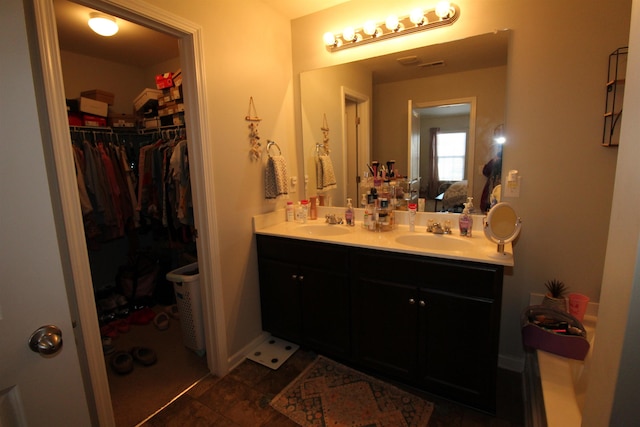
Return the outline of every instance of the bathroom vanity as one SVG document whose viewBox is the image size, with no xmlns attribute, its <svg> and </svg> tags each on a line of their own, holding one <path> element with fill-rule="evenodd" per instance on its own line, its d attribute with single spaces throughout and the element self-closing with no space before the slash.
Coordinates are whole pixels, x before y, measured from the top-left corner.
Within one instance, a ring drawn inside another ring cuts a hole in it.
<svg viewBox="0 0 640 427">
<path fill-rule="evenodd" d="M 259 265 L 263 329 L 278 337 L 289 340 L 358 368 L 390 378 L 490 413 L 495 413 L 496 381 L 503 274 L 504 267 L 512 264 L 512 258 L 494 258 L 495 246 L 478 233 L 472 238 L 461 238 L 455 235 L 433 236 L 423 231 L 409 232 L 407 226 L 399 226 L 395 231 L 380 233 L 366 231 L 358 226 L 327 225 L 319 221 L 314 225 L 289 223 L 255 227 Z"/>
</svg>

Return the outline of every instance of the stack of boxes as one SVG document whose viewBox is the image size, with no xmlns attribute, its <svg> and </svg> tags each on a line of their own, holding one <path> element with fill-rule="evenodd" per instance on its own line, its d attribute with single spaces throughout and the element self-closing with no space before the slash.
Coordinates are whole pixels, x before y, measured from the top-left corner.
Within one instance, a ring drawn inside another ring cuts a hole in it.
<svg viewBox="0 0 640 427">
<path fill-rule="evenodd" d="M 143 129 L 158 128 L 162 126 L 175 126 L 184 125 L 184 109 L 182 89 L 182 80 L 181 69 L 174 73 L 164 73 L 156 76 L 156 89 L 146 88 L 133 100 L 134 114 L 121 114 L 109 113 L 109 107 L 114 101 L 114 94 L 97 89 L 82 92 L 80 98 L 76 100 L 67 100 L 67 107 L 70 126 L 82 126 L 124 128 L 135 128 L 137 123 Z"/>
<path fill-rule="evenodd" d="M 181 69 L 174 73 L 168 73 L 156 76 L 156 87 L 163 92 L 158 99 L 158 113 L 160 120 L 162 126 L 180 125 L 184 125 L 184 107 L 182 93 L 182 82 Z"/>
<path fill-rule="evenodd" d="M 107 127 L 107 121 L 109 105 L 112 105 L 114 101 L 114 94 L 103 90 L 95 89 L 93 90 L 83 91 L 80 98 L 76 100 L 67 100 L 67 109 L 69 124 L 73 126 L 82 126 L 103 127 Z"/>
</svg>

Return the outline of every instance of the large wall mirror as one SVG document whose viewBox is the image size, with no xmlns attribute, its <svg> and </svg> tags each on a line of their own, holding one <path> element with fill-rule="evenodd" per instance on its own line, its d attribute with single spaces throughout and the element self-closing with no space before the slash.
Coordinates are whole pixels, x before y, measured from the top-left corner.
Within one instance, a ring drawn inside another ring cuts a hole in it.
<svg viewBox="0 0 640 427">
<path fill-rule="evenodd" d="M 454 203 L 436 199 L 449 187 L 464 196 L 473 196 L 477 210 L 485 206 L 482 195 L 491 193 L 491 186 L 500 181 L 500 169 L 484 167 L 501 164 L 501 148 L 494 140 L 495 132 L 504 128 L 509 31 L 499 31 L 468 38 L 301 73 L 301 112 L 303 139 L 304 173 L 308 178 L 306 195 L 328 194 L 335 205 L 344 205 L 348 196 L 357 206 L 361 190 L 357 183 L 369 169 L 367 165 L 375 160 L 383 164 L 393 160 L 398 173 L 418 183 L 414 190 L 427 200 L 425 210 L 453 209 Z M 336 187 L 324 191 L 318 173 L 318 157 L 326 146 L 336 180 Z M 444 150 L 448 144 L 456 150 Z"/>
</svg>

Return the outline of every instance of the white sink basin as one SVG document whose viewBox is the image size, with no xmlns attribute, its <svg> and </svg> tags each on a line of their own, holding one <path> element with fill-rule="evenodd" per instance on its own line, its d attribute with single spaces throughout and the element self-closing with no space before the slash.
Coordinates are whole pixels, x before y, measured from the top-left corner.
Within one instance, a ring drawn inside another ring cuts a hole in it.
<svg viewBox="0 0 640 427">
<path fill-rule="evenodd" d="M 322 236 L 337 236 L 349 234 L 350 230 L 343 225 L 317 224 L 313 225 L 302 225 L 296 228 L 295 230 L 307 235 Z"/>
<path fill-rule="evenodd" d="M 470 239 L 447 235 L 426 233 L 424 234 L 407 234 L 396 237 L 396 243 L 403 245 L 421 249 L 438 251 L 455 252 L 468 250 L 472 248 L 473 244 Z"/>
</svg>

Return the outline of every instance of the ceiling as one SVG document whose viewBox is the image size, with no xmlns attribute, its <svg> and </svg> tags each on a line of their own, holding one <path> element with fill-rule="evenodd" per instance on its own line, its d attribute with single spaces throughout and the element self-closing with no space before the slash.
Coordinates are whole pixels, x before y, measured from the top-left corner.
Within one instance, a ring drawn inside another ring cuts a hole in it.
<svg viewBox="0 0 640 427">
<path fill-rule="evenodd" d="M 176 38 L 142 26 L 117 18 L 120 29 L 116 35 L 111 37 L 102 37 L 90 30 L 87 24 L 89 13 L 96 10 L 65 0 L 54 0 L 54 4 L 60 49 L 115 62 L 137 66 L 143 68 L 153 65 L 178 57 L 178 43 Z M 342 3 L 349 0 L 261 0 L 292 20 Z"/>
</svg>

